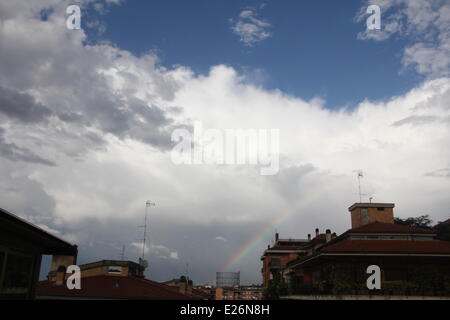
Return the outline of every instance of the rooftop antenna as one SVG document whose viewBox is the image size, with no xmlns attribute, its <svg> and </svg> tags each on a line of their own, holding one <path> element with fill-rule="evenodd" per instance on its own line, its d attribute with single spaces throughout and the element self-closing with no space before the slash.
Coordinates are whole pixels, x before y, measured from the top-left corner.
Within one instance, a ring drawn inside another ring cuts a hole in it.
<svg viewBox="0 0 450 320">
<path fill-rule="evenodd" d="M 125 245 L 123 245 L 122 250 L 120 255 L 120 259 L 121 261 L 125 261 L 125 258 L 127 258 L 125 255 Z"/>
<path fill-rule="evenodd" d="M 362 196 L 364 196 L 367 194 L 362 193 L 361 188 L 361 178 L 365 177 L 364 176 L 364 174 L 362 170 L 359 170 L 355 172 L 357 172 L 358 184 L 358 191 L 359 199 L 359 203 L 362 203 Z"/>
<path fill-rule="evenodd" d="M 144 264 L 145 262 L 145 254 L 147 235 L 147 222 L 148 210 L 150 206 L 154 206 L 157 204 L 150 202 L 152 201 L 147 201 L 146 200 L 144 225 L 138 227 L 144 228 L 143 242 L 142 249 L 142 255 L 141 260 Z"/>
</svg>

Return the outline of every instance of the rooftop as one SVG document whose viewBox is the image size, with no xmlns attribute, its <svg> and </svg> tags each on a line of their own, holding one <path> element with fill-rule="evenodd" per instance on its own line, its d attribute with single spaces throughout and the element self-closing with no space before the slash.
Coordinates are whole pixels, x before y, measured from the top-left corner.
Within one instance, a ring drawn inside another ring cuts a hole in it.
<svg viewBox="0 0 450 320">
<path fill-rule="evenodd" d="M 98 261 L 90 263 L 79 265 L 79 266 L 81 270 L 85 270 L 105 266 L 116 266 L 127 267 L 132 266 L 138 268 L 144 269 L 142 266 L 137 263 L 132 261 L 116 260 L 100 260 L 102 261 Z"/>
<path fill-rule="evenodd" d="M 347 210 L 352 211 L 356 208 L 394 208 L 395 206 L 395 204 L 391 203 L 355 203 Z"/>
<path fill-rule="evenodd" d="M 20 234 L 24 238 L 40 246 L 42 246 L 43 254 L 77 256 L 77 246 L 72 244 L 53 235 L 41 228 L 32 224 L 21 218 L 4 209 L 0 208 L 0 233 L 2 229 L 6 232 Z"/>
<path fill-rule="evenodd" d="M 412 227 L 403 225 L 387 223 L 377 222 L 372 222 L 372 223 L 348 230 L 346 233 L 393 233 L 416 234 L 437 234 L 434 230 L 427 228 Z"/>
<path fill-rule="evenodd" d="M 386 253 L 419 254 L 433 253 L 434 254 L 443 254 L 450 255 L 450 242 L 435 240 L 424 241 L 418 240 L 419 241 L 407 240 L 343 240 L 324 247 L 320 251 L 320 253 L 353 253 L 357 252 L 364 253 Z"/>
<path fill-rule="evenodd" d="M 64 285 L 55 285 L 55 283 L 47 280 L 38 282 L 36 295 L 39 297 L 51 297 L 55 296 L 62 297 L 87 298 L 120 299 L 147 299 L 156 300 L 160 299 L 179 300 L 192 299 L 189 296 L 179 293 L 178 289 L 149 280 L 135 277 L 109 276 L 102 275 L 82 278 L 81 290 L 70 290 Z"/>
</svg>

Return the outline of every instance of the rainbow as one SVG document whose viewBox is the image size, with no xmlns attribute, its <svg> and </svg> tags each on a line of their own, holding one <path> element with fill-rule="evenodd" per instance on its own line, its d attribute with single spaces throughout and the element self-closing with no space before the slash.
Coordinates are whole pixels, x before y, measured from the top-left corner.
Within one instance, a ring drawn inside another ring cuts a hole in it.
<svg viewBox="0 0 450 320">
<path fill-rule="evenodd" d="M 324 181 L 311 188 L 300 197 L 299 201 L 286 207 L 265 226 L 262 228 L 246 243 L 230 258 L 223 268 L 223 272 L 229 271 L 233 268 L 250 252 L 278 226 L 285 221 L 302 206 L 303 206 L 314 199 L 321 193 L 327 189 L 332 185 L 332 181 L 328 180 L 329 181 Z"/>
</svg>

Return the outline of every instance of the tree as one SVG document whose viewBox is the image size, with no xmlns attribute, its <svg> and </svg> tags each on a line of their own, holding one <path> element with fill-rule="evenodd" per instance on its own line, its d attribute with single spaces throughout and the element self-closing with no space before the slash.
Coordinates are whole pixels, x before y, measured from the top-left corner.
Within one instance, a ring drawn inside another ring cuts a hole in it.
<svg viewBox="0 0 450 320">
<path fill-rule="evenodd" d="M 396 218 L 395 219 L 395 223 L 400 225 L 404 225 L 414 227 L 431 228 L 432 220 L 429 215 L 421 215 L 423 216 L 415 217 L 410 217 L 406 219 Z"/>
</svg>

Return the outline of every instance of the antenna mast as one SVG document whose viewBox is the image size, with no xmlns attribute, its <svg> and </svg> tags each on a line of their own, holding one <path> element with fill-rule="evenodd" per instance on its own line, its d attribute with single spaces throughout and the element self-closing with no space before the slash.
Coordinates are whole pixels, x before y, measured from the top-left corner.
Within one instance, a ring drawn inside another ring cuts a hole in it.
<svg viewBox="0 0 450 320">
<path fill-rule="evenodd" d="M 361 171 L 359 171 L 357 177 L 358 175 L 358 181 L 359 193 L 360 203 L 362 203 L 362 199 L 361 184 L 361 179 L 363 176 L 363 172 Z"/>
<path fill-rule="evenodd" d="M 359 193 L 358 191 L 359 199 L 360 203 L 362 203 L 362 196 L 368 195 L 363 193 L 362 194 L 361 185 L 361 178 L 365 177 L 364 176 L 364 175 L 363 171 L 359 170 L 358 172 L 357 170 L 358 185 L 358 189 Z"/>
<path fill-rule="evenodd" d="M 124 261 L 126 257 L 125 256 L 125 245 L 123 245 L 122 250 L 120 256 L 120 260 Z"/>
<path fill-rule="evenodd" d="M 150 201 L 146 201 L 145 212 L 145 216 L 144 225 L 139 227 L 143 227 L 144 229 L 143 243 L 142 250 L 142 261 L 146 260 L 145 259 L 145 252 L 147 236 L 147 222 L 148 208 L 151 206 L 155 206 L 155 203 L 153 203 Z"/>
</svg>

